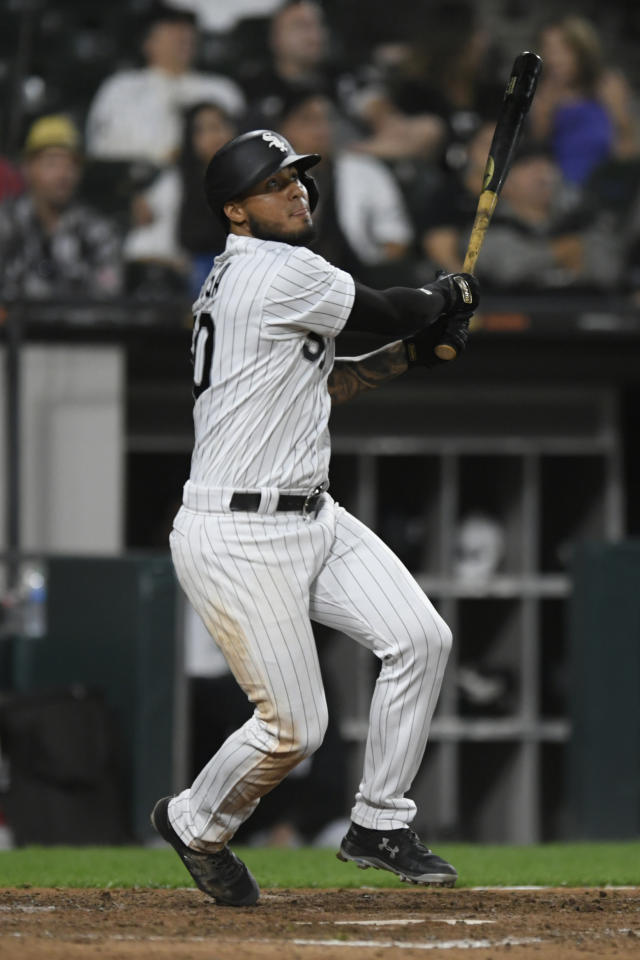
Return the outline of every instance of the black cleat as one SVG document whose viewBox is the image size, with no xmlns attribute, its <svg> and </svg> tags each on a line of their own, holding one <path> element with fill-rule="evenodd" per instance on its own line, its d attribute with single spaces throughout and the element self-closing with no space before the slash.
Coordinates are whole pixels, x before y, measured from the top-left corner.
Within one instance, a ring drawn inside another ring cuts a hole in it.
<svg viewBox="0 0 640 960">
<path fill-rule="evenodd" d="M 157 802 L 151 814 L 151 822 L 156 830 L 175 850 L 200 890 L 214 899 L 218 904 L 232 906 L 250 906 L 258 901 L 260 891 L 258 885 L 246 866 L 227 846 L 214 853 L 205 853 L 191 849 L 181 840 L 169 821 L 168 806 L 171 797 L 164 797 Z"/>
<path fill-rule="evenodd" d="M 371 867 L 392 871 L 402 879 L 413 883 L 438 885 L 450 887 L 455 885 L 458 875 L 454 867 L 428 849 L 420 840 L 414 831 L 407 827 L 405 828 L 383 831 L 368 829 L 352 823 L 342 842 L 337 857 L 343 861 L 354 861 L 362 870 Z"/>
</svg>

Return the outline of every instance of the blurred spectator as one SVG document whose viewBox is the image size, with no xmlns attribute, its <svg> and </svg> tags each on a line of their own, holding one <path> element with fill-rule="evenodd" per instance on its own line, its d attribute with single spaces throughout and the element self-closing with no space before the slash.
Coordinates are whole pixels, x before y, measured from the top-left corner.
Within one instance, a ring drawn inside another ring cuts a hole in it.
<svg viewBox="0 0 640 960">
<path fill-rule="evenodd" d="M 416 197 L 416 220 L 423 251 L 434 268 L 454 272 L 461 270 L 470 230 L 473 223 L 479 195 L 482 189 L 485 166 L 495 127 L 495 122 L 485 122 L 480 126 L 467 145 L 465 165 L 462 169 L 441 173 L 439 181 L 424 195 Z"/>
<path fill-rule="evenodd" d="M 634 175 L 633 194 L 631 189 L 625 190 L 628 200 L 625 216 L 617 216 L 616 221 L 624 238 L 625 250 L 625 264 L 624 277 L 626 290 L 631 293 L 631 299 L 636 306 L 640 306 L 640 163 L 635 168 Z"/>
<path fill-rule="evenodd" d="M 184 110 L 204 100 L 217 102 L 230 115 L 236 116 L 245 108 L 241 89 L 227 77 L 193 72 L 191 68 L 195 57 L 197 36 L 195 13 L 155 0 L 145 18 L 142 48 L 148 66 L 138 70 L 121 72 L 106 80 L 97 93 L 87 120 L 88 148 L 93 157 L 113 161 L 149 161 L 159 166 L 159 172 L 147 187 L 133 196 L 125 248 L 127 292 L 135 296 L 154 299 L 184 294 L 188 283 L 188 262 L 178 241 L 176 228 L 181 198 L 178 172 L 171 166 L 177 161 L 184 133 Z"/>
<path fill-rule="evenodd" d="M 366 132 L 356 146 L 360 151 L 387 161 L 396 161 L 416 158 L 421 161 L 430 160 L 437 157 L 443 152 L 446 141 L 446 125 L 443 119 L 425 109 L 413 115 L 407 112 L 395 101 L 390 78 L 384 86 L 380 80 L 364 87 L 357 97 L 357 110 Z M 403 49 L 398 69 L 403 69 L 408 60 Z"/>
<path fill-rule="evenodd" d="M 466 0 L 445 0 L 429 12 L 429 28 L 406 44 L 378 47 L 378 61 L 382 67 L 381 79 L 362 99 L 362 115 L 372 134 L 360 144 L 360 148 L 385 159 L 396 159 L 409 156 L 437 157 L 452 167 L 459 167 L 464 158 L 462 147 L 485 118 L 495 115 L 504 91 L 504 80 L 495 74 L 501 65 L 490 47 L 488 32 L 478 17 L 476 6 Z"/>
<path fill-rule="evenodd" d="M 298 89 L 316 88 L 342 107 L 341 73 L 331 58 L 330 38 L 322 7 L 314 0 L 284 0 L 269 21 L 267 62 L 251 62 L 241 66 L 238 76 L 251 107 L 248 126 L 258 126 L 257 117 L 272 117 L 280 113 L 286 100 Z"/>
<path fill-rule="evenodd" d="M 566 16 L 547 23 L 540 32 L 539 52 L 543 60 L 543 67 L 537 91 L 531 107 L 530 122 L 532 137 L 550 146 L 565 178 L 572 183 L 583 184 L 596 168 L 611 157 L 623 158 L 638 154 L 639 149 L 638 128 L 631 88 L 621 70 L 605 65 L 599 36 L 593 24 L 581 16 Z"/>
<path fill-rule="evenodd" d="M 230 116 L 217 104 L 209 102 L 196 105 L 189 110 L 186 115 L 184 142 L 178 165 L 181 194 L 178 221 L 179 242 L 190 258 L 190 291 L 195 297 L 211 269 L 213 258 L 224 249 L 226 242 L 226 232 L 219 218 L 212 217 L 204 197 L 203 188 L 204 174 L 209 161 L 215 152 L 238 132 L 236 125 Z"/>
<path fill-rule="evenodd" d="M 26 190 L 23 194 L 5 201 L 0 208 L 0 276 L 3 295 L 9 297 L 43 298 L 56 297 L 103 297 L 119 294 L 121 286 L 121 242 L 112 224 L 75 198 L 82 168 L 79 132 L 68 118 L 62 115 L 49 115 L 34 121 L 28 133 L 24 148 L 24 175 Z"/>
<path fill-rule="evenodd" d="M 206 167 L 213 154 L 236 133 L 236 126 L 225 110 L 215 103 L 207 102 L 195 105 L 186 111 L 182 147 L 177 163 L 163 170 L 145 192 L 134 199 L 132 215 L 133 226 L 126 236 L 124 247 L 128 290 L 156 299 L 165 295 L 189 293 L 195 297 L 210 270 L 214 256 L 225 247 L 226 232 L 218 218 L 212 218 L 203 193 L 203 183 Z"/>
<path fill-rule="evenodd" d="M 311 245 L 314 250 L 365 282 L 378 286 L 387 286 L 400 281 L 408 269 L 407 260 L 413 239 L 412 225 L 399 187 L 386 167 L 375 159 L 336 146 L 332 122 L 333 110 L 331 101 L 321 92 L 300 90 L 288 98 L 277 128 L 299 153 L 318 153 L 324 159 L 312 172 L 319 185 L 320 198 L 314 217 L 317 236 Z"/>
<path fill-rule="evenodd" d="M 610 216 L 591 209 L 582 202 L 580 194 L 566 185 L 552 156 L 541 146 L 530 145 L 522 147 L 514 159 L 479 257 L 476 272 L 486 290 L 532 291 L 541 290 L 600 291 L 614 288 L 621 272 L 623 252 L 620 238 L 616 235 Z"/>
<path fill-rule="evenodd" d="M 94 157 L 117 159 L 144 159 L 163 165 L 175 160 L 181 144 L 183 110 L 197 102 L 209 99 L 221 104 L 231 115 L 239 115 L 245 107 L 242 92 L 236 83 L 224 76 L 193 72 L 192 67 L 195 57 L 197 36 L 195 16 L 191 11 L 176 8 L 162 2 L 154 2 L 145 21 L 142 44 L 146 66 L 140 69 L 119 72 L 106 80 L 98 90 L 89 111 L 87 122 L 87 152 Z"/>
<path fill-rule="evenodd" d="M 386 0 L 368 0 L 366 7 L 366 22 L 364 19 L 362 6 L 356 3 L 346 3 L 342 0 L 323 0 L 323 6 L 333 34 L 340 38 L 340 42 L 348 53 L 350 60 L 360 67 L 371 62 L 373 51 L 381 46 L 404 44 L 424 30 L 425 23 L 429 21 L 433 0 L 394 0 L 393 5 Z"/>
<path fill-rule="evenodd" d="M 4 157 L 0 156 L 0 202 L 10 197 L 16 196 L 22 192 L 24 188 L 24 182 L 20 172 L 9 160 Z"/>
<path fill-rule="evenodd" d="M 188 272 L 187 258 L 179 243 L 177 232 L 180 198 L 180 185 L 178 172 L 174 166 L 170 166 L 159 172 L 146 191 L 133 195 L 129 220 L 130 225 L 125 236 L 123 250 L 125 265 L 125 285 L 127 293 L 148 299 L 161 299 L 167 296 L 178 296 L 186 292 Z"/>
<path fill-rule="evenodd" d="M 230 30 L 237 25 L 239 21 L 249 17 L 262 17 L 269 16 L 280 4 L 281 0 L 214 0 L 173 0 L 174 6 L 192 11 L 197 17 L 199 25 L 204 31 L 225 32 Z"/>
</svg>

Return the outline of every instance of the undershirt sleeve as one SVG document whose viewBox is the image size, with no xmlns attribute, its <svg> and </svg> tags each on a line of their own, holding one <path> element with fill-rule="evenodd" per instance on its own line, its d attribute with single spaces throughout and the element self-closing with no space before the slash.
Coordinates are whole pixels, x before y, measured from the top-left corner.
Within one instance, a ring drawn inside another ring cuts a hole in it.
<svg viewBox="0 0 640 960">
<path fill-rule="evenodd" d="M 439 290 L 419 289 L 404 287 L 394 287 L 383 290 L 375 290 L 356 281 L 354 303 L 347 322 L 347 330 L 402 336 L 414 332 L 427 321 L 437 318 L 443 311 L 445 304 L 445 297 Z"/>
</svg>

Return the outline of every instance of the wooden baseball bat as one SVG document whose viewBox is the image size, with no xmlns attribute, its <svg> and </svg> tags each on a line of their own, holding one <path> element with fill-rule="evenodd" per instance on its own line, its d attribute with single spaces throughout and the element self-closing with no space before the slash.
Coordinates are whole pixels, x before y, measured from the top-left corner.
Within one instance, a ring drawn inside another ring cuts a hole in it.
<svg viewBox="0 0 640 960">
<path fill-rule="evenodd" d="M 505 91 L 484 170 L 483 186 L 479 196 L 475 218 L 462 268 L 464 272 L 473 273 L 477 260 L 503 184 L 509 170 L 521 136 L 523 123 L 533 99 L 543 60 L 535 53 L 526 51 L 516 56 Z M 441 360 L 452 360 L 457 356 L 456 348 L 444 338 L 443 342 L 435 347 L 435 353 Z"/>
</svg>

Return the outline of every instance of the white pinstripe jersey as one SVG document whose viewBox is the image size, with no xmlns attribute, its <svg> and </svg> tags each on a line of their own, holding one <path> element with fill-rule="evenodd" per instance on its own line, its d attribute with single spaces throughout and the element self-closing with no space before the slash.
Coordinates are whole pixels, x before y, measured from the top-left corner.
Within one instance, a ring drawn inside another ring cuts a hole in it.
<svg viewBox="0 0 640 960">
<path fill-rule="evenodd" d="M 328 422 L 331 407 L 326 382 L 334 362 L 334 337 L 341 331 L 351 311 L 355 291 L 353 278 L 306 248 L 273 241 L 230 235 L 224 253 L 218 256 L 194 306 L 193 356 L 194 366 L 194 447 L 189 480 L 199 486 L 252 490 L 268 487 L 294 493 L 306 493 L 327 478 L 330 454 Z"/>
</svg>

